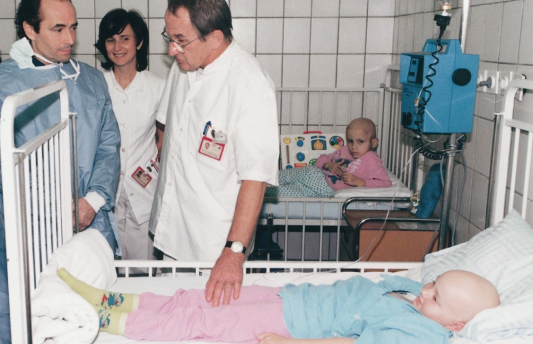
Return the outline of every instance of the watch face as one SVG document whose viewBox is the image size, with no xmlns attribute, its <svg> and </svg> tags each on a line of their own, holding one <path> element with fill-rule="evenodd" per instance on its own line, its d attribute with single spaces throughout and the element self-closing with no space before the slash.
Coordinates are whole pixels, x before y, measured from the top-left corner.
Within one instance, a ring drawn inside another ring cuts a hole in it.
<svg viewBox="0 0 533 344">
<path fill-rule="evenodd" d="M 231 250 L 235 253 L 242 253 L 244 245 L 240 242 L 238 241 L 234 241 L 231 246 Z"/>
</svg>

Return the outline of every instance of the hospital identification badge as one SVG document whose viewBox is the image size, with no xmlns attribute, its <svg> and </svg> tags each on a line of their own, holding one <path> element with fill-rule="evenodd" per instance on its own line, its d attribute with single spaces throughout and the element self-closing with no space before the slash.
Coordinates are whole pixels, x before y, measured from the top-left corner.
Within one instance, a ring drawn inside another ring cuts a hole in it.
<svg viewBox="0 0 533 344">
<path fill-rule="evenodd" d="M 225 144 L 217 143 L 215 142 L 211 139 L 203 135 L 202 140 L 199 149 L 199 153 L 200 153 L 216 160 L 220 160 L 222 156 L 225 146 Z"/>
<path fill-rule="evenodd" d="M 209 157 L 214 159 L 220 161 L 225 147 L 226 139 L 226 135 L 221 132 L 216 132 L 213 127 L 211 133 L 212 139 L 207 136 L 210 128 L 212 128 L 211 121 L 207 121 L 205 125 L 204 129 L 202 133 L 202 138 L 198 152 Z"/>
<path fill-rule="evenodd" d="M 139 166 L 131 176 L 138 183 L 144 188 L 149 184 L 152 179 L 150 175 L 145 172 L 143 168 Z"/>
</svg>

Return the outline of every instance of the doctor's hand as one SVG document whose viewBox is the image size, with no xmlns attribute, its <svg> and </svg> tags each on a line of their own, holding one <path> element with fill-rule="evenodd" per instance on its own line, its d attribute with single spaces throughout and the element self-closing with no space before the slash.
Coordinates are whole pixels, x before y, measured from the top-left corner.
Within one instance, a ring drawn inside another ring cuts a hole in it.
<svg viewBox="0 0 533 344">
<path fill-rule="evenodd" d="M 78 198 L 79 218 L 79 226 L 80 232 L 90 226 L 94 219 L 96 215 L 96 213 L 94 209 L 83 197 Z M 73 229 L 75 229 L 75 212 L 74 203 L 72 203 Z"/>
<path fill-rule="evenodd" d="M 206 301 L 212 303 L 213 308 L 219 306 L 222 297 L 223 295 L 222 304 L 225 305 L 229 304 L 233 293 L 233 299 L 239 299 L 243 276 L 243 270 L 244 254 L 240 253 L 237 254 L 233 252 L 228 248 L 224 248 L 222 253 L 216 262 L 212 270 L 206 285 Z"/>
</svg>

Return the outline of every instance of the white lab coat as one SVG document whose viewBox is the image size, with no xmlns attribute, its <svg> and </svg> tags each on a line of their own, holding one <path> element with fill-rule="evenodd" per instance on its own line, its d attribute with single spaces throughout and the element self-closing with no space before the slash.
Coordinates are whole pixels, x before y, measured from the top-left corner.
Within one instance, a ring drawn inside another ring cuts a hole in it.
<svg viewBox="0 0 533 344">
<path fill-rule="evenodd" d="M 181 261 L 215 261 L 222 251 L 232 222 L 241 180 L 252 180 L 277 185 L 278 147 L 278 129 L 275 92 L 272 80 L 262 69 L 257 60 L 247 52 L 237 42 L 233 42 L 222 55 L 204 69 L 188 73 L 180 71 L 175 62 L 172 67 L 162 98 L 157 119 L 166 123 L 161 169 L 149 227 L 155 234 L 154 245 L 168 255 Z M 227 134 L 227 141 L 220 161 L 198 153 L 205 126 L 209 120 L 212 126 L 207 132 L 208 137 L 212 129 Z"/>
<path fill-rule="evenodd" d="M 138 224 L 146 223 L 149 219 L 158 177 L 158 173 L 150 161 L 155 161 L 157 156 L 157 149 L 155 141 L 155 134 L 156 130 L 155 123 L 158 106 L 166 82 L 149 71 L 137 72 L 136 76 L 125 90 L 118 84 L 112 71 L 106 71 L 104 75 L 112 102 L 115 115 L 118 123 L 121 136 L 120 153 L 120 163 L 121 169 L 120 178 L 116 195 L 117 206 L 123 189 L 127 195 Z M 139 166 L 153 179 L 144 188 L 131 177 Z"/>
</svg>

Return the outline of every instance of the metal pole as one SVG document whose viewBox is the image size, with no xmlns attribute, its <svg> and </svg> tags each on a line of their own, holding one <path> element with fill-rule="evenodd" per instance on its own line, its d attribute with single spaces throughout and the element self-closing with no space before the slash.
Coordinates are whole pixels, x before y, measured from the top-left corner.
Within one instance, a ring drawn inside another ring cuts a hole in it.
<svg viewBox="0 0 533 344">
<path fill-rule="evenodd" d="M 465 52 L 466 40 L 467 36 L 468 24 L 469 16 L 470 0 L 463 0 L 462 14 L 461 18 L 460 35 L 461 47 L 463 52 Z"/>
<path fill-rule="evenodd" d="M 23 265 L 26 278 L 24 280 L 24 286 L 27 327 L 27 344 L 33 344 L 32 329 L 31 304 L 31 292 L 33 286 L 30 286 L 30 278 L 29 255 L 30 253 L 28 241 L 26 204 L 26 189 L 24 163 L 24 156 L 18 153 L 16 158 L 18 166 L 20 182 L 20 207 L 22 235 L 22 239 Z"/>
<path fill-rule="evenodd" d="M 491 150 L 491 156 L 489 176 L 489 186 L 487 196 L 487 200 L 492 200 L 493 195 L 495 187 L 495 181 L 494 176 L 496 175 L 497 171 L 496 161 L 498 161 L 498 152 L 497 148 L 499 144 L 499 132 L 500 124 L 502 120 L 502 116 L 495 115 L 493 135 L 493 144 Z M 488 228 L 490 226 L 492 214 L 494 210 L 493 206 L 493 202 L 489 201 L 487 205 L 487 209 L 485 217 L 485 228 Z"/>
<path fill-rule="evenodd" d="M 457 152 L 456 140 L 457 138 L 455 132 L 450 135 L 446 156 L 446 177 L 445 179 L 443 203 L 440 226 L 438 251 L 447 247 L 448 247 L 448 226 L 451 201 L 451 189 L 453 182 L 455 156 Z M 460 33 L 461 48 L 463 52 L 465 51 L 469 14 L 470 0 L 463 0 Z"/>
<path fill-rule="evenodd" d="M 448 247 L 448 227 L 449 217 L 451 202 L 451 194 L 453 182 L 454 168 L 455 156 L 457 151 L 456 142 L 456 134 L 452 133 L 450 136 L 447 148 L 446 159 L 446 172 L 444 189 L 443 198 L 443 203 L 440 226 L 439 233 L 439 237 L 438 250 L 440 250 Z"/>
<path fill-rule="evenodd" d="M 70 113 L 71 125 L 71 131 L 72 145 L 71 149 L 72 153 L 72 160 L 73 182 L 73 200 L 74 204 L 75 226 L 75 231 L 76 235 L 79 231 L 79 209 L 78 196 L 79 198 L 78 191 L 78 171 L 77 148 L 77 140 L 76 119 L 77 113 Z"/>
</svg>

